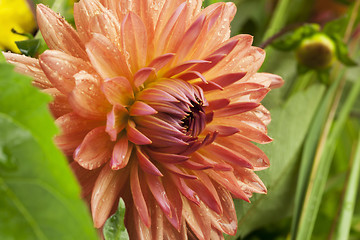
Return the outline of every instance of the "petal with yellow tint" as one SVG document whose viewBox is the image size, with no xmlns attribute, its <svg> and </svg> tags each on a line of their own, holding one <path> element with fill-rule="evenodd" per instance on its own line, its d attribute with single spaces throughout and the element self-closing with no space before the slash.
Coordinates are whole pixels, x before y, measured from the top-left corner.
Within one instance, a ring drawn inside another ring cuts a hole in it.
<svg viewBox="0 0 360 240">
<path fill-rule="evenodd" d="M 129 66 L 126 61 L 124 54 L 107 38 L 103 35 L 97 33 L 93 33 L 93 37 L 86 45 L 86 51 L 93 66 L 103 79 L 112 78 L 120 76 L 123 76 L 131 80 L 132 76 Z"/>
<path fill-rule="evenodd" d="M 59 50 L 69 54 L 73 56 L 87 60 L 88 58 L 86 53 L 85 48 L 78 34 L 72 27 L 64 18 L 54 12 L 49 8 L 42 4 L 37 4 L 37 22 L 41 31 L 43 37 L 49 48 L 53 50 Z"/>
<path fill-rule="evenodd" d="M 129 12 L 125 17 L 121 25 L 121 45 L 125 56 L 129 56 L 126 59 L 131 67 L 131 71 L 135 74 L 140 68 L 145 67 L 146 60 L 147 56 L 147 35 L 146 28 L 140 17 L 138 17 L 134 12 Z"/>
</svg>

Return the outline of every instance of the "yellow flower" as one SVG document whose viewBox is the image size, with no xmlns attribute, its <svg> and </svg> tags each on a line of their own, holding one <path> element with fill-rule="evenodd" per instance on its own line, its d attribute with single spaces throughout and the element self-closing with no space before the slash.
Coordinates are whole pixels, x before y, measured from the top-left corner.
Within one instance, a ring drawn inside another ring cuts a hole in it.
<svg viewBox="0 0 360 240">
<path fill-rule="evenodd" d="M 10 50 L 14 52 L 19 52 L 19 51 L 14 41 L 19 41 L 26 40 L 27 38 L 18 34 L 12 33 L 11 29 L 15 29 L 17 32 L 24 33 L 28 33 L 34 30 L 35 26 L 36 26 L 34 18 L 29 6 L 25 0 L 1 0 L 0 3 L 0 49 L 5 50 Z"/>
</svg>

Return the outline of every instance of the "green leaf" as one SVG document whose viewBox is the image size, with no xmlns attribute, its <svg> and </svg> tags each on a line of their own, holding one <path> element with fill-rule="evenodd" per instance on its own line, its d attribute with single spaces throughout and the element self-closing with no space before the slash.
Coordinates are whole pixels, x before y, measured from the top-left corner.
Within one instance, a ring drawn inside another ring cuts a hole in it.
<svg viewBox="0 0 360 240">
<path fill-rule="evenodd" d="M 127 231 L 124 224 L 125 210 L 125 205 L 124 201 L 120 198 L 119 202 L 118 209 L 115 214 L 110 217 L 106 222 L 103 229 L 103 233 L 106 240 L 128 240 L 129 238 Z"/>
<path fill-rule="evenodd" d="M 238 218 L 238 231 L 235 237 L 228 236 L 228 239 L 235 239 L 239 236 L 243 237 L 252 231 L 267 224 L 276 222 L 276 221 L 288 216 L 292 205 L 294 193 L 294 187 L 296 180 L 297 163 L 296 165 L 297 156 L 316 110 L 324 91 L 323 85 L 315 85 L 305 91 L 297 93 L 290 98 L 284 106 L 271 110 L 272 118 L 272 122 L 269 126 L 269 135 L 274 138 L 274 142 L 261 147 L 269 158 L 271 165 L 269 169 L 257 173 L 264 182 L 268 189 L 267 195 L 256 194 L 250 199 L 252 203 L 247 203 L 241 200 L 235 200 L 235 204 Z"/>
<path fill-rule="evenodd" d="M 38 90 L 31 85 L 31 79 L 14 72 L 12 65 L 5 63 L 0 63 L 0 130 L 1 134 L 0 141 L 0 227 L 0 239 L 97 239 L 87 208 L 80 198 L 80 190 L 75 178 L 70 170 L 66 159 L 55 146 L 52 139 L 57 130 L 54 121 L 49 112 L 47 104 L 51 98 Z"/>
<path fill-rule="evenodd" d="M 40 46 L 40 40 L 38 39 L 28 39 L 30 40 L 20 41 L 15 41 L 15 42 L 21 53 L 27 56 L 34 57 L 36 54 Z"/>
<path fill-rule="evenodd" d="M 300 43 L 304 38 L 307 38 L 319 32 L 320 28 L 321 27 L 317 24 L 306 24 L 303 26 L 298 28 L 294 31 L 285 35 L 272 43 L 272 46 L 277 49 L 283 51 L 287 51 L 294 50 Z"/>
<path fill-rule="evenodd" d="M 333 35 L 332 38 L 335 43 L 336 49 L 336 55 L 339 61 L 343 63 L 344 65 L 349 66 L 357 66 L 357 64 L 354 60 L 350 58 L 348 48 L 346 44 L 342 41 L 340 36 L 338 35 Z"/>
</svg>

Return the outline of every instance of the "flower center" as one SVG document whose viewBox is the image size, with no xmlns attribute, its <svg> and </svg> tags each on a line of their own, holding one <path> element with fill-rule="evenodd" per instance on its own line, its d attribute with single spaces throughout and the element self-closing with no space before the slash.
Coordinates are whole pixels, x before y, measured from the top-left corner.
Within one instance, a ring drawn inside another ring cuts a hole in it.
<svg viewBox="0 0 360 240">
<path fill-rule="evenodd" d="M 196 102 L 192 101 L 191 100 L 191 104 L 190 111 L 186 113 L 188 114 L 182 120 L 181 126 L 185 128 L 186 130 L 186 134 L 190 136 L 196 137 L 197 136 L 201 133 L 205 126 L 206 122 L 206 116 L 203 108 L 203 104 L 202 100 L 196 97 Z"/>
<path fill-rule="evenodd" d="M 152 115 L 142 116 L 134 118 L 138 130 L 152 141 L 151 147 L 159 148 L 174 147 L 181 145 L 187 145 L 191 142 L 196 141 L 198 135 L 202 132 L 206 125 L 206 115 L 204 109 L 208 104 L 200 87 L 194 86 L 182 80 L 172 79 L 164 79 L 153 83 L 148 86 L 139 94 L 138 99 L 144 99 L 145 95 L 147 104 L 158 112 Z"/>
</svg>

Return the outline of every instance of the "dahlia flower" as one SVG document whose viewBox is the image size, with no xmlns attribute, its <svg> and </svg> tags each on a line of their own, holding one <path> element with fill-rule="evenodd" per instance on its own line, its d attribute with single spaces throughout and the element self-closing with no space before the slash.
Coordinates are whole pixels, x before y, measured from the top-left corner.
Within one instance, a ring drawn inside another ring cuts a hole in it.
<svg viewBox="0 0 360 240">
<path fill-rule="evenodd" d="M 282 85 L 282 79 L 275 75 L 257 72 L 265 57 L 264 50 L 252 46 L 252 36 L 240 35 L 230 38 L 230 23 L 236 11 L 233 3 L 216 3 L 202 10 L 202 0 L 133 0 L 82 0 L 74 6 L 75 29 L 60 16 L 42 4 L 37 6 L 37 18 L 40 29 L 49 49 L 39 56 L 38 60 L 14 54 L 6 53 L 8 61 L 15 64 L 17 70 L 34 78 L 33 83 L 54 98 L 50 108 L 62 133 L 54 140 L 69 158 L 69 162 L 81 185 L 83 197 L 89 201 L 95 227 L 100 228 L 115 209 L 121 196 L 127 205 L 125 223 L 131 239 L 223 239 L 223 233 L 234 235 L 237 229 L 237 221 L 232 197 L 248 201 L 253 193 L 266 193 L 266 187 L 254 172 L 269 167 L 269 161 L 265 154 L 251 142 L 267 143 L 272 140 L 267 134 L 267 125 L 270 121 L 270 114 L 260 103 L 271 88 Z"/>
</svg>

